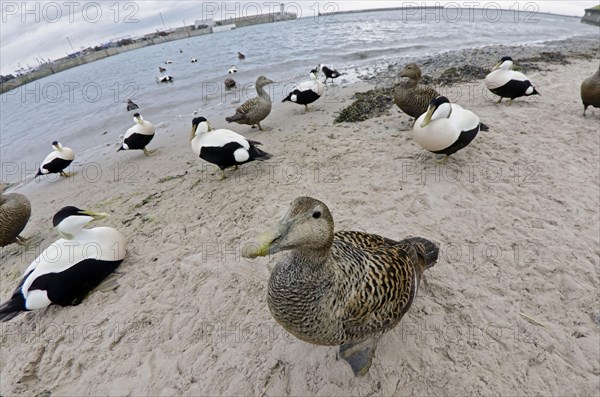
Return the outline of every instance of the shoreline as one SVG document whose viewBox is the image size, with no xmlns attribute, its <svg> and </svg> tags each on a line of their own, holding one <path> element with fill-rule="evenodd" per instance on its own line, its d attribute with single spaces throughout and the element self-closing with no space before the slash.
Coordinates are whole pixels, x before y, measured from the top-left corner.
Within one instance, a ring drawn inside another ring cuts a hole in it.
<svg viewBox="0 0 600 397">
<path fill-rule="evenodd" d="M 590 109 L 583 119 L 578 84 L 598 69 L 597 42 L 592 59 L 571 57 L 568 64 L 536 65 L 526 73 L 542 90 L 542 96 L 517 100 L 509 107 L 483 95 L 481 81 L 448 86 L 454 100 L 477 114 L 491 129 L 440 166 L 411 139 L 410 118 L 392 106 L 380 115 L 357 123 L 333 123 L 337 114 L 354 101 L 353 95 L 376 88 L 389 89 L 401 65 L 375 66 L 364 72 L 367 80 L 350 84 L 341 81 L 305 114 L 302 105 L 275 103 L 262 132 L 223 121 L 236 104 L 205 115 L 215 128 L 228 128 L 263 144 L 261 148 L 274 156 L 269 162 L 245 164 L 221 182 L 217 170 L 193 155 L 187 138 L 192 117 L 173 117 L 159 124 L 151 147 L 160 149 L 154 158 L 135 152 L 115 153 L 112 144 L 93 153 L 94 167 L 79 166 L 77 175 L 61 181 L 30 183 L 11 189 L 26 194 L 32 202 L 32 216 L 23 234 L 40 243 L 25 250 L 11 245 L 0 250 L 0 301 L 7 300 L 24 270 L 44 246 L 57 239 L 49 218 L 65 204 L 110 213 L 111 217 L 89 226 L 109 225 L 119 230 L 129 239 L 128 255 L 118 271 L 119 289 L 91 294 L 80 306 L 50 308 L 20 315 L 4 327 L 0 360 L 0 389 L 2 395 L 35 395 L 47 389 L 54 395 L 368 395 L 512 394 L 517 389 L 523 394 L 561 395 L 567 393 L 590 396 L 595 392 L 600 330 L 593 317 L 597 315 L 598 211 L 600 140 L 600 109 Z M 440 261 L 426 273 L 426 280 L 411 308 L 399 326 L 382 337 L 369 374 L 357 379 L 332 348 L 303 343 L 286 334 L 271 318 L 265 297 L 270 268 L 280 257 L 252 260 L 241 259 L 240 248 L 277 220 L 293 198 L 304 194 L 324 200 L 333 213 L 336 230 L 360 230 L 395 238 L 418 235 L 441 243 Z M 491 68 L 507 47 L 475 51 L 480 57 L 444 54 L 424 66 L 424 72 L 437 79 L 447 68 L 469 65 Z M 527 46 L 517 58 L 526 58 L 540 48 Z M 563 52 L 579 50 L 567 41 Z"/>
</svg>

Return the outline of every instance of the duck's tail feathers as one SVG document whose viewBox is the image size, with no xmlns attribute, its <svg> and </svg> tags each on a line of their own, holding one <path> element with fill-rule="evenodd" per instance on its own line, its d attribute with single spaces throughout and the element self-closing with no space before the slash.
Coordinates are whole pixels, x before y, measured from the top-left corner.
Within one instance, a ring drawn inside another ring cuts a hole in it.
<svg viewBox="0 0 600 397">
<path fill-rule="evenodd" d="M 438 259 L 439 253 L 439 248 L 437 244 L 433 242 L 423 238 L 419 237 L 413 237 L 405 240 L 407 242 L 409 242 L 416 248 L 419 255 L 424 257 L 425 261 L 425 269 L 432 267 L 436 263 Z"/>
<path fill-rule="evenodd" d="M 251 144 L 249 151 L 250 157 L 256 160 L 267 160 L 272 158 L 272 155 L 258 148 L 256 145 L 260 145 L 260 142 L 253 141 L 249 141 Z"/>
<path fill-rule="evenodd" d="M 489 127 L 485 124 L 481 122 L 480 123 L 480 131 L 489 131 Z"/>
<path fill-rule="evenodd" d="M 228 117 L 225 118 L 226 121 L 230 123 L 233 122 L 239 121 L 239 120 L 243 119 L 243 114 L 241 113 L 236 113 L 235 115 Z"/>
<path fill-rule="evenodd" d="M 15 317 L 19 314 L 24 310 L 24 304 L 17 299 L 14 298 L 0 305 L 0 322 L 5 322 L 10 320 Z"/>
</svg>

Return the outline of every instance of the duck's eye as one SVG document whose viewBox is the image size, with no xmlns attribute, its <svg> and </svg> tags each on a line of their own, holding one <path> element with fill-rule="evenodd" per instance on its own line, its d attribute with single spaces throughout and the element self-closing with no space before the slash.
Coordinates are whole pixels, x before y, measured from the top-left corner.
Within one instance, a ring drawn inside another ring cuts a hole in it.
<svg viewBox="0 0 600 397">
<path fill-rule="evenodd" d="M 317 219 L 321 217 L 321 213 L 320 211 L 316 211 L 312 214 L 313 218 Z"/>
</svg>

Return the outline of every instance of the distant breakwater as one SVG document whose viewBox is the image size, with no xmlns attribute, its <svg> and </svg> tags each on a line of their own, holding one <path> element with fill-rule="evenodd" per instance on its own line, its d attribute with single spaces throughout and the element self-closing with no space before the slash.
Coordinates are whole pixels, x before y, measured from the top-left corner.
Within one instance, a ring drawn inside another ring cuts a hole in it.
<svg viewBox="0 0 600 397">
<path fill-rule="evenodd" d="M 129 51 L 139 49 L 145 47 L 182 39 L 230 30 L 247 26 L 296 19 L 297 15 L 292 13 L 284 15 L 277 13 L 265 14 L 238 18 L 218 26 L 196 29 L 193 25 L 178 29 L 164 36 L 157 35 L 129 44 L 117 47 L 113 47 L 107 48 L 71 58 L 63 59 L 42 65 L 35 71 L 25 74 L 4 82 L 0 84 L 0 95 L 9 91 L 34 81 L 63 71 L 71 68 Z"/>
</svg>

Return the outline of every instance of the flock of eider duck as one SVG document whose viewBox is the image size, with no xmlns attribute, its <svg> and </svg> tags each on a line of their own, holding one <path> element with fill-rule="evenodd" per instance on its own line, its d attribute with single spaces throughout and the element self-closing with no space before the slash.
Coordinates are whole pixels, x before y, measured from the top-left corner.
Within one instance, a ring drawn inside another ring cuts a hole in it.
<svg viewBox="0 0 600 397">
<path fill-rule="evenodd" d="M 349 231 L 334 231 L 333 216 L 325 203 L 311 197 L 299 197 L 292 202 L 287 212 L 277 225 L 257 238 L 257 243 L 243 253 L 245 257 L 253 258 L 287 251 L 272 270 L 268 286 L 268 307 L 276 321 L 297 338 L 314 344 L 339 346 L 340 356 L 349 363 L 356 376 L 368 372 L 380 336 L 398 324 L 415 299 L 423 272 L 438 261 L 438 245 L 419 237 L 396 241 L 368 233 Z M 115 287 L 111 275 L 126 256 L 126 241 L 122 234 L 110 227 L 84 228 L 89 222 L 107 215 L 70 206 L 63 208 L 54 215 L 52 223 L 61 238 L 48 247 L 25 271 L 22 279 L 10 299 L 0 306 L 0 321 L 7 321 L 24 311 L 39 309 L 55 304 L 63 306 L 78 305 L 94 289 Z M 399 73 L 403 80 L 395 88 L 393 97 L 397 106 L 414 119 L 413 137 L 418 144 L 435 155 L 435 161 L 447 161 L 448 157 L 470 144 L 481 130 L 488 130 L 474 113 L 450 101 L 432 88 L 419 85 L 421 71 L 418 65 L 410 63 Z M 252 161 L 270 159 L 270 155 L 259 148 L 260 144 L 228 129 L 213 129 L 206 117 L 193 118 L 190 140 L 193 153 L 198 157 L 219 167 L 224 180 L 226 168 L 238 166 Z M 513 99 L 539 93 L 525 74 L 513 70 L 513 59 L 504 56 L 485 79 L 486 87 L 510 105 Z M 23 194 L 12 193 L 0 195 L 0 246 L 13 243 L 26 244 L 26 239 L 21 236 L 31 213 L 29 200 Z M 271 98 L 263 88 L 273 81 L 261 75 L 256 81 L 257 96 L 243 103 L 227 121 L 262 128 L 260 123 L 271 113 Z M 338 78 L 342 74 L 331 67 L 320 65 L 309 73 L 310 79 L 295 86 L 283 100 L 307 106 L 323 96 L 327 80 Z M 145 155 L 156 154 L 147 148 L 155 134 L 155 127 L 136 112 L 133 126 L 127 130 L 118 150 L 142 150 Z M 52 173 L 68 176 L 65 170 L 75 157 L 74 151 L 53 141 L 54 151 L 43 160 L 36 177 Z M 581 97 L 585 112 L 589 106 L 600 107 L 600 69 L 581 84 Z M 45 258 L 55 258 L 62 248 L 75 243 L 94 243 L 98 249 L 70 255 L 58 255 L 59 259 L 51 262 Z M 229 77 L 224 83 L 227 89 L 235 87 L 235 81 Z M 129 99 L 126 110 L 136 110 L 139 106 Z M 159 81 L 172 81 L 172 76 L 162 76 Z M 227 74 L 234 74 L 238 69 L 232 65 Z M 246 58 L 238 53 L 239 61 Z M 326 81 L 319 80 L 322 73 Z"/>
</svg>

